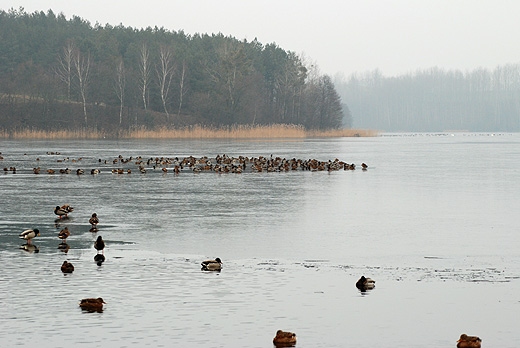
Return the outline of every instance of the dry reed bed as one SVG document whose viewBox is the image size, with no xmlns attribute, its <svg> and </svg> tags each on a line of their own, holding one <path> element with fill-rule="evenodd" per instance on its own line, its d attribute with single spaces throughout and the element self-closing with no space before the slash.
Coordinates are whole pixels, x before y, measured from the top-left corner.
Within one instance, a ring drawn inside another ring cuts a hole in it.
<svg viewBox="0 0 520 348">
<path fill-rule="evenodd" d="M 10 131 L 6 130 L 0 130 L 0 138 L 9 139 L 48 139 L 52 140 L 67 139 L 101 139 L 105 138 L 134 139 L 273 139 L 294 138 L 343 137 L 370 137 L 377 136 L 378 132 L 371 130 L 345 129 L 318 131 L 306 131 L 302 126 L 294 125 L 285 125 L 254 126 L 240 125 L 219 128 L 196 125 L 178 129 L 172 128 L 160 128 L 154 130 L 143 128 L 121 131 L 112 133 L 93 129 L 66 130 L 50 131 L 27 129 Z"/>
</svg>

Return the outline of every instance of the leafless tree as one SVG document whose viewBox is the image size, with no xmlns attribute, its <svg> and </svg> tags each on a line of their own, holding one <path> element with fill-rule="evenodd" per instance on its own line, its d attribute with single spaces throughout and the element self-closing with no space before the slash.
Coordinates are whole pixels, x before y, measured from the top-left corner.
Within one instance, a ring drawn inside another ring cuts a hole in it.
<svg viewBox="0 0 520 348">
<path fill-rule="evenodd" d="M 58 56 L 58 65 L 56 69 L 56 73 L 59 79 L 65 83 L 67 87 L 67 99 L 70 100 L 73 72 L 73 57 L 75 50 L 75 46 L 72 41 L 68 41 L 66 45 L 63 49 L 63 53 Z"/>
<path fill-rule="evenodd" d="M 183 61 L 181 74 L 179 84 L 179 97 L 178 116 L 179 116 L 181 112 L 181 110 L 183 103 L 183 98 L 187 91 L 185 87 L 185 82 L 187 66 L 185 61 Z"/>
<path fill-rule="evenodd" d="M 173 54 L 171 49 L 164 46 L 161 46 L 159 50 L 159 61 L 157 66 L 156 64 L 156 71 L 158 79 L 158 85 L 162 103 L 165 112 L 167 117 L 167 121 L 169 122 L 169 113 L 167 107 L 171 82 L 174 74 L 173 58 Z"/>
<path fill-rule="evenodd" d="M 149 51 L 146 43 L 143 43 L 141 47 L 140 54 L 139 77 L 140 83 L 139 87 L 141 92 L 143 103 L 144 109 L 147 110 L 147 100 L 148 86 L 150 82 L 150 70 Z"/>
<path fill-rule="evenodd" d="M 122 123 L 122 117 L 124 104 L 125 80 L 125 74 L 124 63 L 122 57 L 120 57 L 117 63 L 116 67 L 115 88 L 116 94 L 120 102 L 119 121 L 120 126 Z"/>
<path fill-rule="evenodd" d="M 73 57 L 73 62 L 76 76 L 78 80 L 78 84 L 79 92 L 82 100 L 84 115 L 85 125 L 86 127 L 88 123 L 86 107 L 86 96 L 90 81 L 90 52 L 84 57 L 79 50 L 75 50 Z"/>
</svg>

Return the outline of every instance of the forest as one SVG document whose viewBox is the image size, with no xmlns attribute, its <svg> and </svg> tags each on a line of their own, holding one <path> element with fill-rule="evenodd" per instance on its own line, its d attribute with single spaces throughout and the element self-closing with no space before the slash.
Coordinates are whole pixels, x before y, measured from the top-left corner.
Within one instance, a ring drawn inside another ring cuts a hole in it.
<svg viewBox="0 0 520 348">
<path fill-rule="evenodd" d="M 438 68 L 433 68 L 395 77 L 385 77 L 379 70 L 358 74 L 354 74 L 347 78 L 340 76 L 334 78 L 335 86 L 343 101 L 348 104 L 353 116 L 353 127 L 372 129 L 390 132 L 402 132 L 406 131 L 421 132 L 466 131 L 481 131 L 492 132 L 505 131 L 516 132 L 520 131 L 520 64 L 509 64 L 490 70 L 480 68 L 464 72 L 457 70 L 445 70 Z"/>
<path fill-rule="evenodd" d="M 210 126 L 291 124 L 314 130 L 337 129 L 350 126 L 352 122 L 349 108 L 343 104 L 330 76 L 320 74 L 316 65 L 305 61 L 304 57 L 283 49 L 274 43 L 262 44 L 255 39 L 249 42 L 220 34 L 188 34 L 156 27 L 139 28 L 93 24 L 77 16 L 67 19 L 63 13 L 56 14 L 52 11 L 28 13 L 21 9 L 0 10 L 0 129 L 37 129 L 50 131 L 64 129 L 101 129 L 116 132 L 120 130 L 143 127 L 147 129 L 183 127 L 194 125 Z"/>
</svg>

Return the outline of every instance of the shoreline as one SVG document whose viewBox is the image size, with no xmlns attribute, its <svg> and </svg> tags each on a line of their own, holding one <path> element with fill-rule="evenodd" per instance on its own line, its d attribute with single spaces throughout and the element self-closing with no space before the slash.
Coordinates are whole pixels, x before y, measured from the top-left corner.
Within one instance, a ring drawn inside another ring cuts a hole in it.
<svg viewBox="0 0 520 348">
<path fill-rule="evenodd" d="M 379 132 L 374 130 L 354 129 L 310 130 L 305 130 L 302 126 L 278 124 L 277 125 L 259 126 L 238 125 L 226 127 L 210 127 L 197 125 L 180 128 L 168 128 L 164 127 L 156 129 L 139 128 L 112 132 L 94 129 L 87 129 L 47 131 L 38 129 L 0 130 L 0 139 L 38 139 L 49 140 L 72 139 L 144 139 L 255 139 L 296 139 L 334 137 L 373 137 L 378 136 Z"/>
</svg>

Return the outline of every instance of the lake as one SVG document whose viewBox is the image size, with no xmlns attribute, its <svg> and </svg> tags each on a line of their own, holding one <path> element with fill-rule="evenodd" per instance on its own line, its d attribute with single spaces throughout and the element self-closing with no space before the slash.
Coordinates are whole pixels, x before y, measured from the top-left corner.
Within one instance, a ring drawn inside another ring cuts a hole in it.
<svg viewBox="0 0 520 348">
<path fill-rule="evenodd" d="M 262 141 L 206 140 L 128 140 L 70 141 L 1 140 L 0 181 L 0 259 L 2 263 L 0 282 L 0 342 L 2 347 L 271 347 L 277 329 L 296 332 L 299 347 L 454 347 L 461 333 L 481 336 L 483 347 L 517 348 L 520 305 L 520 237 L 517 213 L 520 209 L 520 134 L 502 133 L 392 133 L 376 137 Z M 356 170 L 328 170 L 251 171 L 249 164 L 243 173 L 195 172 L 186 166 L 176 175 L 172 163 L 154 165 L 148 158 L 182 159 L 189 156 L 214 158 L 225 155 L 233 158 L 238 156 L 329 161 L 339 160 L 356 164 Z M 102 297 L 106 303 L 102 313 L 81 311 L 78 300 L 88 297 Z M 27 228 L 38 228 L 42 234 L 31 242 L 38 249 L 24 250 L 18 234 Z M 201 272 L 200 261 L 217 257 L 223 260 L 222 272 Z M 98 266 L 94 261 L 94 240 L 101 235 L 105 241 L 105 262 Z M 361 274 L 376 280 L 376 288 L 362 293 L 354 286 Z M 68 219 L 58 220 L 53 208 L 66 203 L 75 207 Z M 67 253 L 59 249 L 58 232 L 66 226 L 70 231 Z M 98 232 L 91 232 L 88 221 L 94 211 L 99 217 Z M 73 274 L 63 274 L 59 268 L 66 259 L 75 265 Z M 140 173 L 136 162 L 140 155 L 147 173 Z M 41 167 L 40 175 L 32 173 L 34 167 Z M 77 176 L 76 169 L 85 169 L 85 174 Z M 361 170 L 361 162 L 369 165 L 366 171 Z M 111 173 L 121 167 L 125 174 Z M 58 173 L 68 167 L 71 174 Z M 91 176 L 92 168 L 102 172 Z M 58 171 L 48 175 L 46 169 Z"/>
</svg>

